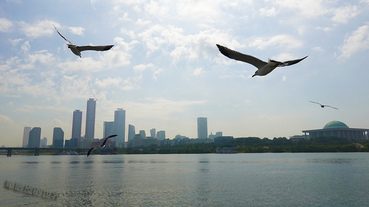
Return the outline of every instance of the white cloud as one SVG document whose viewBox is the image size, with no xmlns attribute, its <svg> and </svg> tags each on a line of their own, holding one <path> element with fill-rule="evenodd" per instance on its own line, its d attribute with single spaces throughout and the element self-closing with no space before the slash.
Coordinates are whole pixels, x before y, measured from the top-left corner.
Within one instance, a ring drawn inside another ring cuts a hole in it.
<svg viewBox="0 0 369 207">
<path fill-rule="evenodd" d="M 83 33 L 83 32 L 85 29 L 81 27 L 69 27 L 69 31 L 70 30 L 72 34 L 81 35 L 82 37 Z"/>
<path fill-rule="evenodd" d="M 341 48 L 341 57 L 348 58 L 352 56 L 354 54 L 358 52 L 368 50 L 369 48 L 369 25 L 365 25 L 360 27 L 352 33 L 352 34 L 345 38 L 343 46 Z"/>
<path fill-rule="evenodd" d="M 350 19 L 356 16 L 360 13 L 357 7 L 358 6 L 353 6 L 349 5 L 347 6 L 338 8 L 333 11 L 333 14 L 332 21 L 339 23 L 347 23 L 349 19 Z"/>
<path fill-rule="evenodd" d="M 282 35 L 278 35 L 271 37 L 267 38 L 259 37 L 255 37 L 251 38 L 249 46 L 252 47 L 262 50 L 269 47 L 276 46 L 283 47 L 281 48 L 288 49 L 292 49 L 301 47 L 303 44 L 303 43 L 292 36 L 290 35 L 284 34 Z"/>
<path fill-rule="evenodd" d="M 21 29 L 27 37 L 33 38 L 37 38 L 39 37 L 52 35 L 55 31 L 54 32 L 53 23 L 55 26 L 59 26 L 59 24 L 53 21 L 51 21 L 46 19 L 44 20 L 40 20 L 32 24 L 24 22 L 20 22 Z"/>
<path fill-rule="evenodd" d="M 196 68 L 193 73 L 194 76 L 199 76 L 205 73 L 206 72 L 202 69 L 204 68 Z"/>
<path fill-rule="evenodd" d="M 259 14 L 262 16 L 272 17 L 277 15 L 277 13 L 278 13 L 274 7 L 273 7 L 269 9 L 267 9 L 263 8 L 259 9 Z"/>
<path fill-rule="evenodd" d="M 97 79 L 95 80 L 95 84 L 98 88 L 105 89 L 111 86 L 118 86 L 120 85 L 122 81 L 120 77 L 116 77 L 114 78 L 108 78 L 101 80 Z"/>
<path fill-rule="evenodd" d="M 13 23 L 10 21 L 4 18 L 0 18 L 0 32 L 9 32 L 13 26 Z"/>
</svg>

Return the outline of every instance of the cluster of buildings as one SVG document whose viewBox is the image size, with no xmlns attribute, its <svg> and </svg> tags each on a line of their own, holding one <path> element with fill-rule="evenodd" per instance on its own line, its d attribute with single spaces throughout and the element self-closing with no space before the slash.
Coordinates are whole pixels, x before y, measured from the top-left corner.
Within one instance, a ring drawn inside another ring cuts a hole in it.
<svg viewBox="0 0 369 207">
<path fill-rule="evenodd" d="M 119 107 L 114 113 L 114 121 L 105 121 L 103 125 L 103 133 L 104 137 L 111 135 L 116 134 L 117 136 L 108 140 L 107 146 L 112 147 L 131 147 L 157 145 L 172 145 L 186 143 L 190 143 L 203 142 L 207 143 L 213 141 L 214 138 L 222 136 L 222 132 L 218 132 L 214 135 L 211 133 L 208 137 L 207 117 L 200 117 L 197 119 L 198 139 L 191 139 L 185 136 L 177 135 L 173 140 L 166 139 L 165 131 L 163 130 L 158 131 L 154 128 L 150 130 L 150 134 L 147 136 L 145 130 L 141 130 L 136 134 L 135 126 L 130 124 L 128 126 L 128 140 L 125 139 L 126 129 L 126 111 Z M 91 98 L 87 101 L 85 130 L 85 135 L 82 136 L 82 110 L 75 110 L 73 113 L 72 130 L 71 139 L 64 139 L 64 131 L 59 127 L 55 127 L 53 130 L 52 148 L 90 148 L 91 146 L 95 146 L 101 143 L 103 139 L 95 139 L 95 122 L 96 100 Z M 41 127 L 25 127 L 24 129 L 22 146 L 31 148 L 38 147 L 46 147 L 47 139 L 46 137 L 41 140 Z"/>
</svg>

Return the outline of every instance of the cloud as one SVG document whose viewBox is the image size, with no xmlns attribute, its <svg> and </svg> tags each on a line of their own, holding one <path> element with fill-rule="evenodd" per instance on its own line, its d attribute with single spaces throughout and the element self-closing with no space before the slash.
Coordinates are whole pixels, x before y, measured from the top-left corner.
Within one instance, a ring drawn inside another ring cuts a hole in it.
<svg viewBox="0 0 369 207">
<path fill-rule="evenodd" d="M 272 17 L 277 15 L 278 13 L 274 7 L 273 7 L 269 9 L 267 9 L 263 8 L 259 9 L 259 14 L 262 16 Z"/>
<path fill-rule="evenodd" d="M 285 49 L 292 49 L 301 47 L 303 44 L 303 43 L 292 36 L 290 35 L 282 34 L 284 35 L 278 35 L 268 38 L 259 37 L 255 37 L 251 38 L 249 46 L 252 47 L 262 50 L 266 48 L 274 46 L 278 46 Z"/>
<path fill-rule="evenodd" d="M 21 31 L 28 37 L 31 38 L 36 38 L 44 36 L 48 36 L 52 35 L 55 31 L 54 32 L 53 23 L 55 26 L 59 26 L 59 24 L 53 21 L 51 21 L 46 19 L 44 20 L 39 20 L 36 22 L 31 24 L 29 23 L 23 22 L 25 21 L 20 22 Z"/>
<path fill-rule="evenodd" d="M 83 32 L 85 29 L 81 27 L 69 27 L 69 31 L 70 30 L 72 34 L 81 35 L 82 37 L 83 33 Z"/>
<path fill-rule="evenodd" d="M 0 32 L 7 32 L 11 31 L 12 26 L 13 28 L 13 23 L 11 21 L 4 18 L 0 18 Z"/>
<path fill-rule="evenodd" d="M 339 23 L 347 23 L 349 19 L 350 19 L 356 16 L 360 13 L 357 7 L 358 6 L 354 6 L 348 5 L 349 6 L 341 7 L 336 9 L 332 12 L 333 14 L 332 21 Z"/>
<path fill-rule="evenodd" d="M 194 76 L 199 76 L 205 73 L 206 72 L 202 69 L 204 68 L 196 68 L 193 73 Z"/>
<path fill-rule="evenodd" d="M 102 80 L 96 79 L 95 82 L 95 86 L 96 86 L 101 89 L 106 89 L 111 86 L 120 86 L 120 85 L 122 81 L 120 77 L 117 77 L 113 78 L 107 78 Z"/>
<path fill-rule="evenodd" d="M 345 38 L 343 46 L 341 48 L 341 57 L 348 58 L 350 57 L 354 54 L 358 52 L 368 50 L 369 48 L 369 25 L 365 25 L 360 27 L 349 35 L 349 36 Z"/>
</svg>

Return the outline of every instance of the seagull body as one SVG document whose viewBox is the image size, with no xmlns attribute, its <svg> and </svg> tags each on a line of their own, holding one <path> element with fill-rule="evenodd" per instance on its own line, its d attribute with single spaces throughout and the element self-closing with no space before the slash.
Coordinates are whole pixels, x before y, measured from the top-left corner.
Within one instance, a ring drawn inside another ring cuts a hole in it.
<svg viewBox="0 0 369 207">
<path fill-rule="evenodd" d="M 301 61 L 307 57 L 306 55 L 304 58 L 293 60 L 282 62 L 277 61 L 269 59 L 267 63 L 255 57 L 248 55 L 235 51 L 223 46 L 216 44 L 218 48 L 221 53 L 229 58 L 244 62 L 251 64 L 257 68 L 259 68 L 258 69 L 252 77 L 256 76 L 256 75 L 260 76 L 264 76 L 268 74 L 272 71 L 277 67 L 280 67 L 292 65 L 297 63 Z"/>
<path fill-rule="evenodd" d="M 324 105 L 317 102 L 309 101 L 312 103 L 313 103 L 317 104 L 321 106 L 321 108 L 328 107 L 335 109 L 339 110 L 338 109 L 338 108 L 327 105 Z"/>
<path fill-rule="evenodd" d="M 54 27 L 55 29 L 60 36 L 70 44 L 67 44 L 69 49 L 76 55 L 80 57 L 81 57 L 81 52 L 87 50 L 104 51 L 111 49 L 114 45 L 96 46 L 78 46 L 73 44 L 58 31 L 54 25 Z"/>
<path fill-rule="evenodd" d="M 92 151 L 96 148 L 100 148 L 102 149 L 106 148 L 106 144 L 107 140 L 113 137 L 118 136 L 116 135 L 111 135 L 107 137 L 106 137 L 103 142 L 99 145 L 93 147 L 89 149 L 89 150 L 87 154 L 87 158 L 89 156 Z"/>
</svg>

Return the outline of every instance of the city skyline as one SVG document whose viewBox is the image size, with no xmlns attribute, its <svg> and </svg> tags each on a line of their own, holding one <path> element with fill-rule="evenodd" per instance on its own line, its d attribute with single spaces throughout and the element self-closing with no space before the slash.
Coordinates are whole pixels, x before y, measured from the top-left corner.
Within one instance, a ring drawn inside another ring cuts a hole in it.
<svg viewBox="0 0 369 207">
<path fill-rule="evenodd" d="M 0 104 L 0 145 L 11 146 L 22 145 L 22 134 L 25 126 L 42 127 L 42 137 L 47 137 L 50 144 L 54 127 L 61 127 L 64 131 L 66 140 L 72 135 L 71 114 L 75 109 L 83 109 L 82 133 L 85 133 L 86 101 L 90 98 L 97 100 L 94 138 L 103 138 L 104 121 L 113 121 L 113 110 L 121 107 L 127 111 L 126 123 L 136 126 L 136 130 L 145 129 L 147 133 L 153 128 L 165 130 L 167 138 L 172 138 L 179 134 L 197 138 L 196 117 L 208 117 L 208 132 L 222 131 L 225 136 L 244 137 L 287 137 L 301 134 L 301 130 L 317 128 L 332 120 L 338 120 L 359 128 L 369 128 L 368 94 L 366 61 L 369 49 L 369 0 L 352 1 L 304 0 L 294 2 L 261 0 L 177 1 L 150 0 L 134 1 L 35 1 L 11 0 L 0 2 L 1 15 L 0 20 Z M 278 68 L 266 76 L 252 77 L 256 67 L 227 58 L 219 52 L 216 44 L 265 60 L 269 59 L 284 61 L 309 56 L 292 67 Z M 73 54 L 52 26 L 75 43 L 86 45 L 115 45 L 108 51 L 84 51 L 81 58 Z M 308 101 L 334 106 L 339 109 L 322 108 Z"/>
</svg>

